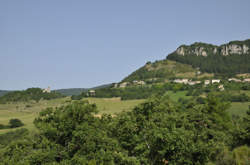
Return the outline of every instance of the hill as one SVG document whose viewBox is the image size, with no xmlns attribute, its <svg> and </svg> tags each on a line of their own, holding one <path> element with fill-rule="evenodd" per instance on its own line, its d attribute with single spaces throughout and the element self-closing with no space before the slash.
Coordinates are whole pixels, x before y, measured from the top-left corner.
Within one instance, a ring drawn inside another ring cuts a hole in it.
<svg viewBox="0 0 250 165">
<path fill-rule="evenodd" d="M 214 75 L 205 73 L 200 74 L 199 69 L 195 68 L 194 69 L 191 65 L 183 64 L 175 61 L 164 59 L 166 60 L 163 60 L 157 61 L 153 63 L 149 62 L 145 65 L 134 72 L 124 79 L 123 78 L 122 82 L 131 82 L 137 80 L 142 80 L 146 82 L 147 84 L 149 83 L 160 82 L 164 82 L 170 79 L 181 78 L 188 78 L 193 79 L 195 78 L 210 77 Z"/>
<path fill-rule="evenodd" d="M 193 79 L 207 77 L 213 77 L 215 73 L 216 75 L 225 76 L 229 77 L 238 74 L 250 73 L 250 39 L 243 41 L 232 41 L 226 44 L 219 46 L 205 43 L 197 42 L 188 46 L 189 45 L 182 45 L 175 51 L 167 56 L 166 59 L 153 62 L 154 63 L 148 62 L 142 67 L 137 70 L 122 80 L 122 82 L 130 82 L 138 80 L 142 80 L 147 83 L 160 82 L 164 82 L 168 80 L 179 78 L 186 78 Z"/>
<path fill-rule="evenodd" d="M 188 46 L 186 45 L 182 45 L 175 51 L 167 56 L 167 59 L 176 61 L 184 64 L 188 64 L 196 68 L 198 67 L 201 71 L 211 73 L 222 74 L 231 76 L 237 74 L 246 73 L 250 73 L 250 39 L 243 41 L 232 41 L 226 44 L 219 46 L 214 45 L 205 43 L 197 42 Z"/>
<path fill-rule="evenodd" d="M 53 90 L 55 91 L 62 94 L 62 95 L 69 96 L 74 95 L 78 95 L 82 93 L 83 92 L 85 92 L 89 90 L 86 88 L 69 88 L 67 89 L 63 89 Z"/>
</svg>

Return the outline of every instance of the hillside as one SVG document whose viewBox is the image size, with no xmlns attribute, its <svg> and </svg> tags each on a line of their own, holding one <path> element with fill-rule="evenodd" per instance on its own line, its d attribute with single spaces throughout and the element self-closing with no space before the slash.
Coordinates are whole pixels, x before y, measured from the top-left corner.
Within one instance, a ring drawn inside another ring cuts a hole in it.
<svg viewBox="0 0 250 165">
<path fill-rule="evenodd" d="M 195 68 L 194 69 L 191 65 L 183 64 L 175 61 L 164 59 L 166 60 L 163 60 L 157 61 L 153 63 L 149 62 L 145 65 L 134 72 L 124 79 L 123 78 L 122 82 L 131 82 L 135 80 L 142 80 L 146 82 L 146 83 L 161 82 L 166 81 L 170 79 L 181 78 L 191 78 L 189 79 L 195 78 L 210 77 L 214 75 L 212 74 L 208 74 L 204 73 L 200 74 L 199 69 Z"/>
<path fill-rule="evenodd" d="M 195 68 L 199 67 L 202 72 L 214 73 L 218 74 L 233 75 L 243 73 L 250 73 L 250 39 L 243 41 L 232 41 L 226 44 L 218 46 L 210 44 L 203 43 L 197 42 L 189 46 L 185 45 L 181 45 L 177 50 L 167 56 L 167 59 L 176 61 L 185 64 L 191 65 Z"/>
<path fill-rule="evenodd" d="M 60 93 L 65 96 L 79 95 L 83 92 L 87 92 L 88 90 L 95 89 L 100 89 L 108 87 L 109 87 L 113 84 L 106 84 L 98 86 L 91 88 L 75 88 L 59 89 L 53 91 Z"/>
<path fill-rule="evenodd" d="M 74 95 L 78 95 L 82 93 L 83 92 L 85 92 L 89 90 L 86 88 L 69 88 L 67 89 L 63 89 L 53 90 L 55 91 L 62 94 L 62 95 L 69 96 Z"/>
</svg>

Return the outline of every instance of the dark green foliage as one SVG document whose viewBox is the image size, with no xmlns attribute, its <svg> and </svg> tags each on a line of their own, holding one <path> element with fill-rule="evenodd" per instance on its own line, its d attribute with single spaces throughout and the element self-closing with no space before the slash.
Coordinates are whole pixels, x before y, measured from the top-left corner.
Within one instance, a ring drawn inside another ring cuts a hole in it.
<svg viewBox="0 0 250 165">
<path fill-rule="evenodd" d="M 13 131 L 0 135 L 0 149 L 2 144 L 2 146 L 6 146 L 12 142 L 18 140 L 22 139 L 24 136 L 28 135 L 28 130 L 24 128 L 20 128 L 22 129 L 18 129 L 14 131 Z"/>
<path fill-rule="evenodd" d="M 20 119 L 10 119 L 9 124 L 10 129 L 11 128 L 15 128 L 20 127 L 24 125 Z"/>
<path fill-rule="evenodd" d="M 60 98 L 64 96 L 59 93 L 55 92 L 46 93 L 48 92 L 43 92 L 42 89 L 38 88 L 29 88 L 29 89 L 22 91 L 20 91 L 10 92 L 1 97 L 0 98 L 0 103 L 14 102 L 21 101 L 28 101 L 33 100 L 37 102 L 41 99 L 49 100 L 57 98 Z"/>
<path fill-rule="evenodd" d="M 221 93 L 217 94 L 217 98 L 218 97 L 222 98 L 223 101 L 234 102 L 250 102 L 250 97 L 244 93 L 238 94 L 232 94 L 228 92 L 219 92 Z"/>
</svg>

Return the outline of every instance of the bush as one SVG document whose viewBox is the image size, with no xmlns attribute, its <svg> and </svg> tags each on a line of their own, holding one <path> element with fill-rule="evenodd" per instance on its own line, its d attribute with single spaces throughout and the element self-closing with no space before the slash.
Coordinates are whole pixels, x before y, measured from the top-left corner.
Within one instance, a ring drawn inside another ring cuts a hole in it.
<svg viewBox="0 0 250 165">
<path fill-rule="evenodd" d="M 9 123 L 10 127 L 11 128 L 15 128 L 20 127 L 24 125 L 21 120 L 17 119 L 10 119 Z"/>
<path fill-rule="evenodd" d="M 19 140 L 23 138 L 24 136 L 28 135 L 29 131 L 28 130 L 24 128 L 21 128 L 14 131 L 11 131 L 4 134 L 1 134 L 0 137 L 0 145 L 6 146 L 12 142 L 13 141 Z"/>
</svg>

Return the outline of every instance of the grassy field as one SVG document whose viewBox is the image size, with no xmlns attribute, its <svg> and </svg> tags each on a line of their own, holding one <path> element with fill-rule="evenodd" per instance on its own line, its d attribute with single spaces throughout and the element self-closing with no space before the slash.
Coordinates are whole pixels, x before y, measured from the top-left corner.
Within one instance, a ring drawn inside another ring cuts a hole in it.
<svg viewBox="0 0 250 165">
<path fill-rule="evenodd" d="M 100 114 L 106 113 L 109 114 L 115 114 L 124 111 L 132 110 L 132 108 L 141 103 L 145 100 L 142 99 L 138 100 L 129 100 L 121 101 L 120 98 L 86 98 L 89 102 L 90 103 L 95 103 Z"/>
<path fill-rule="evenodd" d="M 4 124 L 7 125 L 10 119 L 17 118 L 21 120 L 25 125 L 23 127 L 35 132 L 35 128 L 33 124 L 33 120 L 37 117 L 40 111 L 48 107 L 56 107 L 67 104 L 70 100 L 69 96 L 68 98 L 64 98 L 46 101 L 45 100 L 38 102 L 40 103 L 32 102 L 25 103 L 21 102 L 8 104 L 0 104 L 0 124 Z M 86 99 L 91 103 L 95 103 L 96 104 L 100 114 L 106 113 L 111 114 L 119 113 L 119 112 L 131 110 L 133 107 L 143 102 L 145 100 L 130 100 L 122 101 L 118 98 L 105 99 L 95 98 L 90 98 Z M 15 129 L 2 129 L 1 131 L 0 129 L 0 134 L 5 133 L 9 131 Z"/>
<path fill-rule="evenodd" d="M 10 119 L 17 118 L 21 120 L 25 125 L 22 127 L 31 130 L 35 130 L 35 128 L 33 124 L 33 121 L 40 111 L 48 107 L 58 107 L 58 106 L 66 104 L 67 100 L 71 100 L 68 98 L 61 98 L 59 99 L 50 100 L 48 101 L 44 100 L 37 102 L 39 103 L 33 102 L 20 102 L 8 104 L 0 104 L 0 124 L 2 124 L 7 125 Z M 7 132 L 15 129 L 2 129 L 1 131 L 0 129 L 0 134 Z"/>
<path fill-rule="evenodd" d="M 173 101 L 178 101 L 179 98 L 183 98 L 187 99 L 193 97 L 191 96 L 186 96 L 187 91 L 181 91 L 177 92 L 169 91 L 167 93 Z"/>
<path fill-rule="evenodd" d="M 232 115 L 245 116 L 246 114 L 246 110 L 247 112 L 249 105 L 250 107 L 250 102 L 242 102 L 244 103 L 238 102 L 233 102 L 235 103 L 231 103 L 231 106 L 228 110 L 228 112 Z"/>
</svg>

